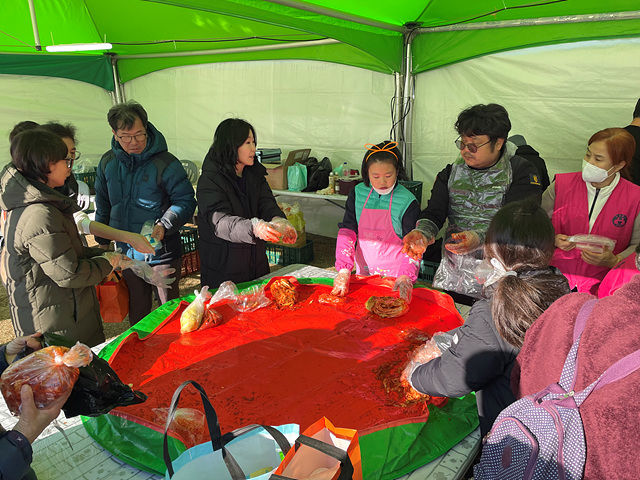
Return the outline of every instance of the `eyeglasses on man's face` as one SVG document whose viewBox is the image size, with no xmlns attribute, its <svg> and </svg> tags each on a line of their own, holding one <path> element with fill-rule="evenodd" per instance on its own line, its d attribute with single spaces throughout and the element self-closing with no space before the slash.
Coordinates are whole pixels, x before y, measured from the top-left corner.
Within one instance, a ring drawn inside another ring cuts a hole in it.
<svg viewBox="0 0 640 480">
<path fill-rule="evenodd" d="M 464 143 L 461 139 L 461 137 L 458 137 L 454 142 L 457 148 L 461 151 L 462 151 L 466 148 L 471 153 L 476 153 L 480 147 L 484 146 L 491 142 L 491 140 L 479 145 L 477 145 L 473 143 Z"/>
<path fill-rule="evenodd" d="M 131 143 L 135 138 L 136 142 L 141 142 L 145 140 L 147 136 L 146 131 L 145 133 L 141 133 L 134 135 L 116 135 L 117 137 L 122 143 L 127 144 Z"/>
<path fill-rule="evenodd" d="M 81 156 L 81 152 L 76 150 L 75 152 L 71 152 L 69 155 L 69 158 L 73 158 L 73 160 L 78 160 Z"/>
<path fill-rule="evenodd" d="M 74 157 L 76 158 L 70 157 L 69 157 L 65 159 L 67 167 L 70 168 L 72 168 L 74 161 L 74 160 L 78 158 L 78 156 Z"/>
</svg>

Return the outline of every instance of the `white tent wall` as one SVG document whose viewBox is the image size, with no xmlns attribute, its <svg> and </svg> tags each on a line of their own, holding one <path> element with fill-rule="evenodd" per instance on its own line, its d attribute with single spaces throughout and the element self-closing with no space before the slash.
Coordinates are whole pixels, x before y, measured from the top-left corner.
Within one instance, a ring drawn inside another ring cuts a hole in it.
<svg viewBox="0 0 640 480">
<path fill-rule="evenodd" d="M 16 123 L 27 120 L 43 123 L 54 121 L 73 124 L 77 129 L 78 150 L 82 152 L 81 162 L 86 162 L 95 166 L 102 154 L 109 148 L 111 135 L 106 118 L 106 114 L 112 103 L 109 93 L 101 88 L 84 82 L 60 78 L 51 77 L 0 75 L 0 151 L 2 155 L 0 165 L 10 161 L 8 134 Z"/>
<path fill-rule="evenodd" d="M 365 143 L 381 141 L 388 138 L 391 125 L 390 102 L 394 92 L 394 76 L 342 65 L 309 61 L 260 61 L 211 64 L 173 68 L 156 72 L 128 82 L 125 86 L 125 98 L 138 101 L 147 109 L 150 119 L 165 135 L 171 152 L 179 157 L 201 163 L 212 142 L 214 132 L 219 122 L 228 117 L 241 117 L 253 125 L 257 134 L 259 147 L 282 148 L 284 159 L 290 150 L 311 147 L 311 155 L 318 158 L 329 157 L 334 167 L 346 161 L 351 168 L 360 169 Z M 308 231 L 325 235 L 337 235 L 337 221 L 342 218 L 343 210 L 327 202 L 282 196 L 283 201 L 298 201 L 303 209 Z"/>
<path fill-rule="evenodd" d="M 438 172 L 455 159 L 458 152 L 453 142 L 457 136 L 454 126 L 458 113 L 466 107 L 480 103 L 499 103 L 508 110 L 512 126 L 511 134 L 522 134 L 546 161 L 550 177 L 559 172 L 579 171 L 588 140 L 592 134 L 604 128 L 627 126 L 631 120 L 634 107 L 640 95 L 640 39 L 594 41 L 526 49 L 485 56 L 417 75 L 413 121 L 413 167 L 414 179 L 423 181 L 423 207 L 430 195 L 430 189 Z"/>
</svg>

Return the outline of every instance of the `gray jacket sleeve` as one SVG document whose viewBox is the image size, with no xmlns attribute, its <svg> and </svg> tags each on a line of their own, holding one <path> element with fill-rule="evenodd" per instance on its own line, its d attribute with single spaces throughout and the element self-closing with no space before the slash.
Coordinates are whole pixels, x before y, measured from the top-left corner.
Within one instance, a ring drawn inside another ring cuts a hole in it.
<svg viewBox="0 0 640 480">
<path fill-rule="evenodd" d="M 489 301 L 483 299 L 475 303 L 471 309 L 466 323 L 457 329 L 457 341 L 439 357 L 425 364 L 418 366 L 414 371 L 411 378 L 411 382 L 414 388 L 420 392 L 436 396 L 459 397 L 483 388 L 503 372 L 504 361 L 505 355 L 496 336 L 496 331 L 489 325 L 492 321 L 490 305 Z"/>
</svg>

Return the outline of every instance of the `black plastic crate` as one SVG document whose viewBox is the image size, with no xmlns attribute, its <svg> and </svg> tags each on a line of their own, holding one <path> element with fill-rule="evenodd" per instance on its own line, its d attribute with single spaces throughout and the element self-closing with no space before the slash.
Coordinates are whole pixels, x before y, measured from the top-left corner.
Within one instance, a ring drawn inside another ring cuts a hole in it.
<svg viewBox="0 0 640 480">
<path fill-rule="evenodd" d="M 421 261 L 420 266 L 419 275 L 418 273 L 418 278 L 424 280 L 428 282 L 433 282 L 434 277 L 436 271 L 439 266 L 439 263 Z"/>
<path fill-rule="evenodd" d="M 180 234 L 183 251 L 184 254 L 192 252 L 198 250 L 198 231 L 197 227 L 183 226 L 180 230 Z"/>
<path fill-rule="evenodd" d="M 294 247 L 283 245 L 267 243 L 266 247 L 268 260 L 272 264 L 278 264 L 284 266 L 294 264 L 306 264 L 314 259 L 313 244 L 312 240 L 307 240 L 306 244 L 300 247 Z"/>
<path fill-rule="evenodd" d="M 81 181 L 87 184 L 89 188 L 90 194 L 95 194 L 95 188 L 96 170 L 85 172 L 77 172 L 79 173 L 74 172 L 74 176 L 77 181 Z"/>
<path fill-rule="evenodd" d="M 420 181 L 399 181 L 399 183 L 409 190 L 416 198 L 419 205 L 421 204 L 422 194 L 422 187 L 423 183 Z"/>
</svg>

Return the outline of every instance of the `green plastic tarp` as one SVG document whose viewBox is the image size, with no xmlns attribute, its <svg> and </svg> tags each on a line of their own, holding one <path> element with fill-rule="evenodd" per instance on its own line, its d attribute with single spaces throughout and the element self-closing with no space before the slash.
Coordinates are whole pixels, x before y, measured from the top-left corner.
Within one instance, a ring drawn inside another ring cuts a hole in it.
<svg viewBox="0 0 640 480">
<path fill-rule="evenodd" d="M 482 30 L 431 31 L 418 34 L 412 46 L 413 72 L 417 73 L 489 53 L 532 46 L 602 38 L 639 36 L 640 19 L 620 20 L 612 17 L 584 18 L 582 23 L 554 23 L 547 25 L 494 28 L 493 22 L 636 12 L 639 4 L 634 0 L 570 0 L 547 2 L 479 0 L 473 2 L 460 0 L 403 0 L 392 2 L 385 0 L 158 0 L 33 0 L 41 47 L 57 44 L 110 42 L 114 45 L 110 53 L 117 56 L 122 82 L 168 67 L 201 63 L 255 60 L 300 59 L 334 62 L 387 73 L 402 71 L 404 26 L 438 27 L 482 23 Z M 63 55 L 36 51 L 29 7 L 27 0 L 4 0 L 0 17 L 0 73 L 56 76 L 81 80 L 110 90 L 114 88 L 109 58 L 101 52 L 66 55 L 67 59 L 59 63 L 49 59 Z M 241 51 L 245 47 L 274 47 L 278 49 Z M 163 56 L 150 58 L 135 58 L 131 56 L 157 54 Z M 12 54 L 24 54 L 26 58 L 11 61 Z M 201 53 L 194 56 L 167 56 L 167 54 Z M 97 62 L 87 69 L 88 57 Z M 80 63 L 79 67 L 71 66 L 68 61 Z"/>
</svg>

